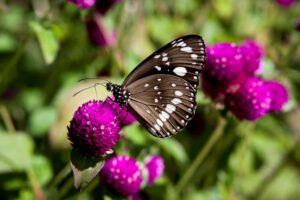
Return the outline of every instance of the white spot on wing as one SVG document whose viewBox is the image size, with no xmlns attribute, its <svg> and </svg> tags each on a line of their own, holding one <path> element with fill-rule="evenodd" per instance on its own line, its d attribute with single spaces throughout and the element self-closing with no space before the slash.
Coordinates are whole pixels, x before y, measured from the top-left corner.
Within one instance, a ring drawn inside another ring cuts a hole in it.
<svg viewBox="0 0 300 200">
<path fill-rule="evenodd" d="M 164 109 L 169 113 L 171 113 L 175 111 L 176 109 L 176 107 L 175 106 L 171 104 L 167 104 L 166 108 Z"/>
<path fill-rule="evenodd" d="M 173 98 L 171 102 L 176 105 L 182 103 L 182 101 L 178 98 L 174 98 L 174 100 Z"/>
<path fill-rule="evenodd" d="M 167 112 L 163 111 L 161 113 L 167 120 L 170 116 Z"/>
<path fill-rule="evenodd" d="M 167 119 L 161 114 L 159 114 L 160 119 L 164 122 L 166 122 Z"/>
<path fill-rule="evenodd" d="M 162 60 L 163 61 L 165 62 L 168 61 L 168 57 L 163 57 Z"/>
<path fill-rule="evenodd" d="M 154 125 L 155 129 L 158 131 L 161 129 L 159 125 L 155 124 Z"/>
<path fill-rule="evenodd" d="M 182 92 L 177 90 L 176 92 L 175 90 L 175 95 L 178 96 L 182 96 L 184 94 Z"/>
<path fill-rule="evenodd" d="M 156 121 L 158 125 L 162 127 L 163 125 L 162 121 L 159 119 L 156 120 Z"/>
<path fill-rule="evenodd" d="M 196 54 L 191 54 L 191 58 L 193 59 L 197 59 L 198 55 Z"/>
<path fill-rule="evenodd" d="M 146 83 L 144 86 L 144 87 L 148 87 L 150 85 Z"/>
<path fill-rule="evenodd" d="M 155 66 L 155 69 L 157 69 L 157 71 L 161 71 L 161 67 L 159 66 Z"/>
<path fill-rule="evenodd" d="M 192 48 L 190 47 L 184 47 L 180 49 L 180 50 L 184 52 L 191 53 L 192 52 Z"/>
<path fill-rule="evenodd" d="M 156 86 L 155 85 L 154 90 L 158 90 L 158 86 Z"/>
<path fill-rule="evenodd" d="M 171 84 L 172 87 L 176 87 L 176 84 L 174 83 Z"/>
<path fill-rule="evenodd" d="M 160 56 L 161 55 L 155 55 L 154 58 L 158 59 Z"/>
<path fill-rule="evenodd" d="M 176 75 L 181 76 L 185 76 L 187 72 L 187 71 L 185 67 L 176 67 L 173 71 Z"/>
</svg>

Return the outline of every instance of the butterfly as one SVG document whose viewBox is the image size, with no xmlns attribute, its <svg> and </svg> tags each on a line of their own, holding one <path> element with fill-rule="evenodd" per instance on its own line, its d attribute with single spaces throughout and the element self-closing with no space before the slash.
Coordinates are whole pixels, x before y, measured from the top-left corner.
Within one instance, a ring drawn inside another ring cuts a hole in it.
<svg viewBox="0 0 300 200">
<path fill-rule="evenodd" d="M 108 82 L 105 88 L 112 93 L 114 97 L 114 101 L 127 111 L 131 113 L 143 127 L 147 129 L 153 136 L 162 138 L 171 136 L 181 131 L 194 116 L 196 108 L 196 95 L 199 82 L 200 74 L 205 64 L 206 55 L 204 42 L 201 36 L 195 35 L 188 35 L 176 39 L 167 44 L 152 54 L 136 67 L 126 78 L 122 85 L 119 85 Z"/>
</svg>

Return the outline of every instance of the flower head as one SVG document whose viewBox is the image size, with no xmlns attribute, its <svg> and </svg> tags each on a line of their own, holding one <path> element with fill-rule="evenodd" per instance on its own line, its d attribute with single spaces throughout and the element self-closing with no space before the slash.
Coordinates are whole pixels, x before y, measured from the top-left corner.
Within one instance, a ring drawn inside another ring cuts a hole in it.
<svg viewBox="0 0 300 200">
<path fill-rule="evenodd" d="M 93 6 L 96 2 L 96 0 L 68 0 L 68 2 L 70 2 L 74 4 L 79 8 L 89 8 Z"/>
<path fill-rule="evenodd" d="M 206 65 L 203 71 L 202 76 L 202 84 L 204 92 L 214 99 L 218 99 L 220 97 L 224 96 L 226 92 L 230 92 L 237 89 L 244 81 L 244 76 L 240 76 L 243 74 L 243 64 L 244 62 L 242 58 L 242 53 L 240 47 L 235 44 L 231 43 L 219 43 L 215 45 L 207 48 L 207 54 Z"/>
<path fill-rule="evenodd" d="M 162 157 L 158 155 L 154 155 L 150 156 L 146 159 L 145 164 L 148 174 L 148 185 L 152 185 L 163 173 L 164 169 L 164 161 Z"/>
<path fill-rule="evenodd" d="M 102 20 L 102 16 L 100 15 L 94 15 L 93 17 L 86 21 L 86 26 L 89 38 L 91 42 L 99 46 L 100 47 L 108 47 L 113 45 L 116 41 L 116 33 L 114 32 L 108 32 L 105 27 Z"/>
<path fill-rule="evenodd" d="M 141 171 L 137 162 L 134 158 L 127 156 L 121 155 L 123 156 L 116 156 L 111 158 L 105 162 L 104 166 L 101 170 L 100 173 L 100 177 L 101 183 L 102 183 L 110 189 L 123 196 L 129 196 L 135 194 L 140 190 L 142 181 Z"/>
<path fill-rule="evenodd" d="M 133 123 L 138 122 L 136 120 L 131 113 L 127 111 L 123 108 L 120 107 L 118 103 L 112 101 L 111 98 L 107 98 L 106 100 L 108 104 L 110 104 L 113 109 L 114 109 L 117 114 L 118 112 L 118 119 L 120 124 L 123 125 L 129 125 Z"/>
<path fill-rule="evenodd" d="M 291 7 L 295 2 L 295 0 L 276 0 L 277 4 L 281 5 L 279 6 L 287 7 Z"/>
<path fill-rule="evenodd" d="M 271 100 L 272 98 L 271 104 L 270 111 L 274 112 L 278 112 L 281 111 L 282 108 L 285 103 L 287 103 L 288 99 L 288 92 L 286 88 L 280 83 L 276 81 L 265 81 L 265 83 L 269 90 L 271 95 Z"/>
<path fill-rule="evenodd" d="M 249 78 L 244 84 L 236 93 L 226 95 L 226 104 L 231 112 L 239 119 L 244 119 L 253 121 L 258 119 L 266 114 L 269 110 L 271 106 L 271 94 L 267 86 L 264 81 L 258 78 L 254 77 L 255 78 Z"/>
<path fill-rule="evenodd" d="M 102 101 L 93 100 L 83 104 L 76 111 L 72 119 L 68 128 L 68 136 L 71 143 L 73 147 L 78 149 L 81 154 L 91 156 L 104 156 L 107 154 L 112 153 L 112 148 L 114 147 L 120 136 L 119 133 L 120 129 L 118 121 L 116 119 L 116 115 L 113 109 L 107 104 L 103 105 Z"/>
<path fill-rule="evenodd" d="M 263 55 L 263 50 L 261 46 L 259 44 L 252 40 L 247 40 L 249 41 L 245 41 L 240 47 L 241 47 L 241 51 L 243 56 L 244 64 L 243 69 L 244 67 L 244 72 L 249 76 L 254 76 L 257 69 L 260 67 L 260 63 Z"/>
</svg>

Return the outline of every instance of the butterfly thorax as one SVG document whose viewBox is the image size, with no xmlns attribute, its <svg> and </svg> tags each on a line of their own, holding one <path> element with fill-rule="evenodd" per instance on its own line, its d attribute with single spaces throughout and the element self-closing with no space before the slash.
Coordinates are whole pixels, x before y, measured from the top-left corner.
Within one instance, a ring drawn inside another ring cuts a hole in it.
<svg viewBox="0 0 300 200">
<path fill-rule="evenodd" d="M 126 106 L 128 102 L 130 95 L 130 93 L 122 86 L 116 84 L 108 83 L 107 82 L 106 87 L 107 91 L 113 92 L 112 93 L 115 99 L 115 103 L 116 102 L 121 106 Z"/>
</svg>

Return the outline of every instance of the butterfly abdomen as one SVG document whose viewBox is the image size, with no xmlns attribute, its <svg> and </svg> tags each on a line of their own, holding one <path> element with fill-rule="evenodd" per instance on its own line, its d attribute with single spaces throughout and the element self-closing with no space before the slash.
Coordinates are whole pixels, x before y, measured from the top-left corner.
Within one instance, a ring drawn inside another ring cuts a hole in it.
<svg viewBox="0 0 300 200">
<path fill-rule="evenodd" d="M 130 92 L 127 91 L 124 86 L 116 85 L 118 84 L 107 83 L 106 88 L 108 91 L 112 92 L 113 95 L 115 99 L 114 101 L 118 103 L 121 107 L 124 106 L 126 106 L 129 100 L 130 96 Z"/>
</svg>

